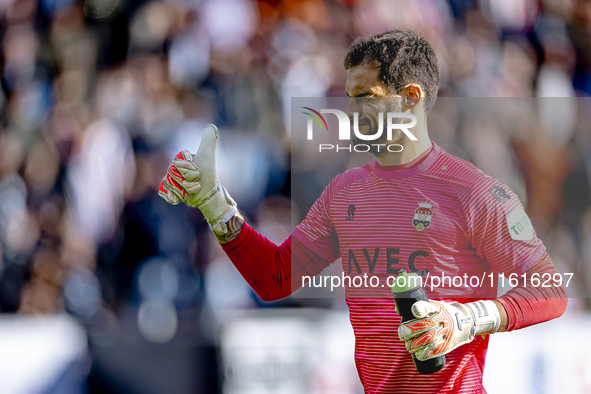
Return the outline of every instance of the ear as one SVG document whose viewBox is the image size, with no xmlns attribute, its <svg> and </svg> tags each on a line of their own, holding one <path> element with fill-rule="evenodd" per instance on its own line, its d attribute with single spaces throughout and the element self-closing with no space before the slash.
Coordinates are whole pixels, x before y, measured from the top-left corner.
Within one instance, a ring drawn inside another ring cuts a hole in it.
<svg viewBox="0 0 591 394">
<path fill-rule="evenodd" d="M 423 96 L 423 92 L 421 87 L 417 84 L 409 84 L 399 93 L 403 98 L 403 112 L 409 109 L 414 110 L 420 102 L 420 100 Z"/>
</svg>

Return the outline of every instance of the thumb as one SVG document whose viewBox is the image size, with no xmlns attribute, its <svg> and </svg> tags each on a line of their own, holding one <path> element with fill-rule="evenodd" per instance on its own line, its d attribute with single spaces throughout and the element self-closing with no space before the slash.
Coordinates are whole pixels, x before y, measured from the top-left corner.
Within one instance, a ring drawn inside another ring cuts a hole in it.
<svg viewBox="0 0 591 394">
<path fill-rule="evenodd" d="M 416 302 L 412 305 L 411 310 L 414 316 L 419 319 L 424 318 L 435 313 L 439 312 L 440 308 L 437 304 L 431 302 L 421 301 Z"/>
<path fill-rule="evenodd" d="M 196 158 L 201 163 L 215 163 L 215 158 L 217 143 L 219 136 L 219 132 L 216 126 L 212 124 L 208 124 L 204 129 L 200 145 L 196 154 L 194 157 L 194 163 Z"/>
</svg>

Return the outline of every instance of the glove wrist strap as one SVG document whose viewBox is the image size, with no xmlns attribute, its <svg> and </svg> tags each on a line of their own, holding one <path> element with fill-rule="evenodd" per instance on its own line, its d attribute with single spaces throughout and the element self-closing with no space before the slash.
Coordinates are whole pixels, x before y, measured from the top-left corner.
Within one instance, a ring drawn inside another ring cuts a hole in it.
<svg viewBox="0 0 591 394">
<path fill-rule="evenodd" d="M 464 305 L 470 312 L 472 316 L 474 324 L 474 336 L 477 335 L 497 332 L 500 326 L 500 314 L 496 305 L 492 300 L 481 300 L 465 304 Z"/>
<path fill-rule="evenodd" d="M 237 209 L 235 201 L 230 196 L 225 188 L 218 184 L 209 192 L 208 192 L 204 199 L 196 204 L 203 214 L 212 230 L 215 234 L 222 235 L 227 233 L 228 231 L 226 223 L 237 213 Z"/>
</svg>

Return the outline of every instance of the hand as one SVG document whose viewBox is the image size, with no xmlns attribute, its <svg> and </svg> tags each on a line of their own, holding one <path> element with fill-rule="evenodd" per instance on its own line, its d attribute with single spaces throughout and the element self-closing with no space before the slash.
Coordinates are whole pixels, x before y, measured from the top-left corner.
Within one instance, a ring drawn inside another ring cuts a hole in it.
<svg viewBox="0 0 591 394">
<path fill-rule="evenodd" d="M 219 135 L 217 127 L 213 125 L 209 125 L 205 127 L 200 145 L 197 152 L 194 156 L 187 150 L 178 153 L 173 160 L 168 169 L 168 172 L 161 183 L 159 189 L 159 195 L 171 204 L 175 205 L 182 201 L 186 202 L 190 206 L 194 207 L 204 200 L 207 195 L 217 188 L 217 177 L 215 163 L 215 157 Z"/>
<path fill-rule="evenodd" d="M 471 342 L 476 335 L 496 332 L 500 324 L 500 315 L 498 309 L 493 301 L 478 301 L 466 304 L 454 303 L 448 303 L 440 301 L 418 301 L 412 305 L 412 312 L 416 319 L 401 323 L 398 329 L 399 338 L 406 342 L 407 351 L 415 355 L 418 360 L 422 361 L 444 355 L 464 344 Z"/>
<path fill-rule="evenodd" d="M 225 234 L 228 230 L 226 224 L 237 212 L 236 205 L 223 186 L 218 184 L 215 163 L 215 157 L 219 133 L 216 125 L 209 125 L 205 127 L 199 149 L 194 156 L 187 150 L 177 154 L 170 165 L 166 174 L 159 186 L 159 195 L 169 203 L 175 205 L 182 201 L 191 207 L 199 207 L 215 234 Z"/>
</svg>

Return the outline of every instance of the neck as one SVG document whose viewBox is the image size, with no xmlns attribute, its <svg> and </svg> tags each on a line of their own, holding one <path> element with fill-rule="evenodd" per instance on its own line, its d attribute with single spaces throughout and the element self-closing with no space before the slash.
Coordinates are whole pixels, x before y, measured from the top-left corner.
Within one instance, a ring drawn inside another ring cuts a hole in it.
<svg viewBox="0 0 591 394">
<path fill-rule="evenodd" d="M 413 135 L 417 137 L 416 141 L 411 140 L 405 136 L 403 137 L 403 141 L 399 142 L 403 147 L 403 151 L 396 153 L 387 151 L 376 157 L 376 161 L 382 166 L 402 165 L 413 161 L 430 148 L 431 148 L 432 144 L 428 134 L 426 122 L 424 120 L 419 122 L 416 126 L 409 130 Z"/>
</svg>

